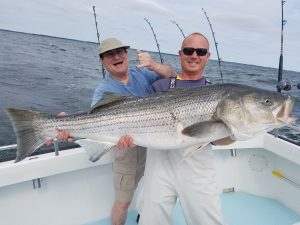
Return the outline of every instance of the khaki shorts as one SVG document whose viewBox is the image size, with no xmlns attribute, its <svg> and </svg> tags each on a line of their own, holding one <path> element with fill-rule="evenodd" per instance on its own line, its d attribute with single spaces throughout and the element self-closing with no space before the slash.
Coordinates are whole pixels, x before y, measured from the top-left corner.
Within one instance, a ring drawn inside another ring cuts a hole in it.
<svg viewBox="0 0 300 225">
<path fill-rule="evenodd" d="M 138 146 L 136 146 L 129 150 L 122 150 L 114 149 L 113 171 L 113 175 L 115 194 L 115 200 L 119 201 L 123 203 L 129 203 L 132 199 L 136 188 L 140 180 L 144 173 L 145 168 L 146 156 L 146 148 Z"/>
</svg>

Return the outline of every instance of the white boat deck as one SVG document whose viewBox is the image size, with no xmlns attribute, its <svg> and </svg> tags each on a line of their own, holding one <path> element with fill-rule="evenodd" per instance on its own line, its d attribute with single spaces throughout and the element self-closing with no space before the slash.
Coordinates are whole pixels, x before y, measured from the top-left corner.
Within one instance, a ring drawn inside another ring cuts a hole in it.
<svg viewBox="0 0 300 225">
<path fill-rule="evenodd" d="M 222 202 L 222 210 L 224 217 L 225 223 L 228 225 L 272 225 L 276 224 L 281 225 L 291 225 L 300 222 L 300 215 L 292 211 L 284 205 L 277 201 L 273 199 L 267 198 L 246 193 L 242 192 L 233 192 L 231 193 L 223 193 L 221 198 Z M 179 202 L 178 202 L 173 212 L 172 225 L 187 225 L 183 214 Z M 136 221 L 137 216 L 138 212 L 134 210 L 135 211 L 130 211 L 127 219 L 125 225 L 139 225 Z M 85 225 L 111 225 L 110 217 L 104 219 L 84 224 Z"/>
<path fill-rule="evenodd" d="M 11 161 L 0 163 L 0 204 L 1 224 L 10 225 L 30 225 L 34 224 L 53 225 L 80 225 L 103 221 L 109 217 L 113 201 L 113 196 L 111 159 L 109 154 L 95 163 L 90 162 L 84 149 L 78 148 L 62 152 L 57 156 L 52 153 L 34 156 L 18 163 Z M 214 150 L 215 161 L 218 177 L 218 183 L 221 189 L 234 187 L 238 194 L 242 192 L 259 196 L 279 202 L 296 215 L 300 216 L 300 188 L 284 180 L 271 175 L 273 170 L 279 171 L 300 185 L 300 147 L 267 134 L 253 140 L 245 142 L 238 142 L 226 147 L 215 146 Z M 238 212 L 242 205 L 238 204 L 236 209 L 231 208 L 233 213 Z M 236 149 L 236 157 L 230 156 L 231 149 Z M 131 210 L 135 211 L 135 199 L 131 206 Z M 32 186 L 35 181 L 36 189 Z M 228 225 L 236 225 L 232 223 Z M 240 225 L 248 225 L 244 223 Z"/>
</svg>

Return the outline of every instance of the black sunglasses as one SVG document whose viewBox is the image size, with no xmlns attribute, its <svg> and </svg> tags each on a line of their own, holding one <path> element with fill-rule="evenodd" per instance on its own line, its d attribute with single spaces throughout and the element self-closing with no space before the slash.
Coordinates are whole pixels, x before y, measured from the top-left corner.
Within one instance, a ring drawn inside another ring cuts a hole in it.
<svg viewBox="0 0 300 225">
<path fill-rule="evenodd" d="M 197 56 L 203 56 L 207 54 L 208 53 L 208 49 L 202 48 L 197 48 L 185 47 L 187 48 L 183 48 L 182 51 L 184 54 L 190 56 L 196 51 Z"/>
</svg>

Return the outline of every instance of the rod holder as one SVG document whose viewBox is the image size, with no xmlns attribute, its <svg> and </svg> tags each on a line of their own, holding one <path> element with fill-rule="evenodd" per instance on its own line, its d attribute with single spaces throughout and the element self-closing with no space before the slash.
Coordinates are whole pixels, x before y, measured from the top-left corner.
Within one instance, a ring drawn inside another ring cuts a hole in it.
<svg viewBox="0 0 300 225">
<path fill-rule="evenodd" d="M 234 148 L 229 150 L 231 151 L 230 152 L 232 157 L 236 157 L 236 149 Z"/>
<path fill-rule="evenodd" d="M 33 189 L 37 189 L 41 188 L 41 178 L 37 178 L 32 180 L 33 184 Z"/>
<path fill-rule="evenodd" d="M 53 144 L 54 144 L 55 156 L 58 156 L 59 155 L 59 151 L 58 140 L 56 139 L 54 139 Z"/>
</svg>

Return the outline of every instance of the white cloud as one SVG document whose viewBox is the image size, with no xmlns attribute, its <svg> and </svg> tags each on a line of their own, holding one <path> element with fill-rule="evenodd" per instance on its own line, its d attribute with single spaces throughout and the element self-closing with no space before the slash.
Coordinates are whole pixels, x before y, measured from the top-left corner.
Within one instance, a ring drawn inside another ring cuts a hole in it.
<svg viewBox="0 0 300 225">
<path fill-rule="evenodd" d="M 144 21 L 144 17 L 148 18 L 156 33 L 162 52 L 172 53 L 176 54 L 181 43 L 182 37 L 177 27 L 169 21 L 176 20 L 186 35 L 197 30 L 207 35 L 211 42 L 213 41 L 210 29 L 202 10 L 204 8 L 212 23 L 219 47 L 220 54 L 224 60 L 274 67 L 277 67 L 280 41 L 281 6 L 280 1 L 268 0 L 230 0 L 226 1 L 220 0 L 203 1 L 193 0 L 186 1 L 178 0 L 93 0 L 62 0 L 58 1 L 46 0 L 0 0 L 0 29 L 6 29 L 32 33 L 42 34 L 89 41 L 97 41 L 92 6 L 95 5 L 101 38 L 115 36 L 120 38 L 134 48 L 157 51 L 156 44 L 148 24 Z M 296 70 L 300 71 L 300 66 L 298 62 L 300 47 L 300 31 L 299 26 L 300 4 L 299 0 L 288 0 L 284 6 L 285 17 L 287 23 L 284 29 L 284 42 L 285 68 Z M 213 60 L 216 55 L 213 48 Z"/>
</svg>

